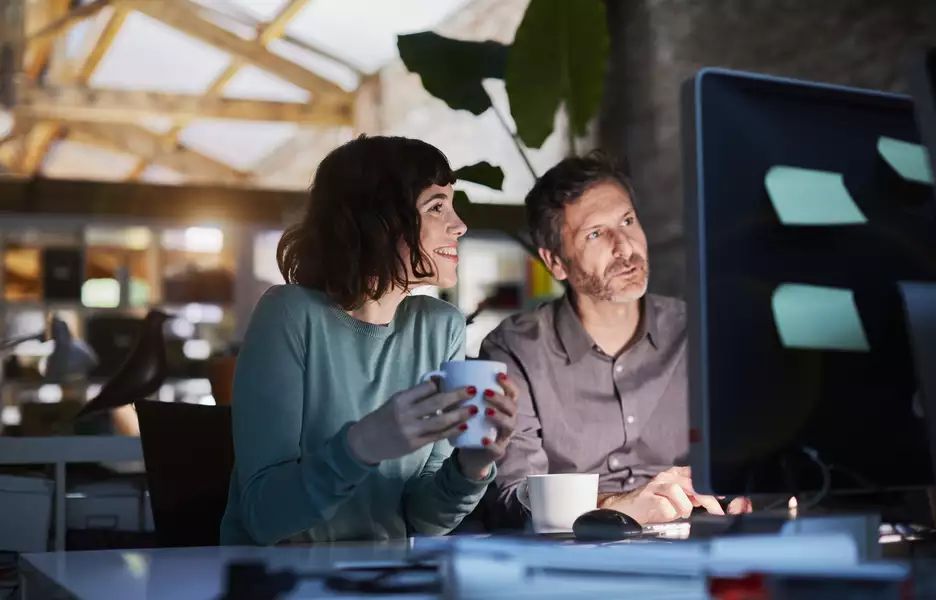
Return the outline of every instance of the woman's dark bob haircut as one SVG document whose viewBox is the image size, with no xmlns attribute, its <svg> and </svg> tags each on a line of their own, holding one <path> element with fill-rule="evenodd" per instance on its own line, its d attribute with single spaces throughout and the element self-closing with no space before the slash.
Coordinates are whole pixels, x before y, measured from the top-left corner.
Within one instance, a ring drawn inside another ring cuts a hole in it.
<svg viewBox="0 0 936 600">
<path fill-rule="evenodd" d="M 286 230 L 277 247 L 278 266 L 286 282 L 323 292 L 331 300 L 347 310 L 358 308 L 367 301 L 378 299 L 394 288 L 405 289 L 409 288 L 408 271 L 420 279 L 432 276 L 431 262 L 420 246 L 421 219 L 416 206 L 417 197 L 431 185 L 447 186 L 454 183 L 456 178 L 445 156 L 435 147 L 422 141 L 400 137 L 368 137 L 362 136 L 331 151 L 318 166 L 311 188 L 306 213 L 300 222 Z"/>
</svg>

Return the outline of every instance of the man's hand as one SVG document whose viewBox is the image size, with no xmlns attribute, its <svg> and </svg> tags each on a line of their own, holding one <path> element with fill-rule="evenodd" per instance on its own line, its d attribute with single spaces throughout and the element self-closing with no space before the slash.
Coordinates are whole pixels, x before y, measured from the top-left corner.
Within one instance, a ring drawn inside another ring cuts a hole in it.
<svg viewBox="0 0 936 600">
<path fill-rule="evenodd" d="M 600 505 L 603 508 L 610 508 L 626 514 L 642 524 L 657 523 L 665 523 L 680 518 L 689 518 L 694 507 L 701 506 L 713 515 L 725 515 L 717 498 L 696 493 L 692 488 L 690 469 L 686 467 L 673 467 L 657 475 L 644 486 L 631 492 L 604 498 Z M 743 512 L 750 512 L 750 501 L 744 498 L 736 498 L 729 506 L 729 514 L 739 514 Z"/>
<path fill-rule="evenodd" d="M 732 515 L 746 514 L 752 512 L 753 508 L 751 500 L 745 497 L 735 497 L 729 504 L 727 508 L 727 514 Z"/>
</svg>

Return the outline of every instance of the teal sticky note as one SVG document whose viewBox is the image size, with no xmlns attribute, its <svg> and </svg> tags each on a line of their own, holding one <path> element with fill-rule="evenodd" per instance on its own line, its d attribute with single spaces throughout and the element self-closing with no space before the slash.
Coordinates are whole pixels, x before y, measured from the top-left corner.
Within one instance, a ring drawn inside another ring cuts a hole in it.
<svg viewBox="0 0 936 600">
<path fill-rule="evenodd" d="M 843 176 L 837 173 L 785 166 L 774 166 L 766 174 L 765 183 L 770 200 L 779 219 L 785 225 L 806 225 L 813 226 L 866 224 L 867 219 L 855 203 L 844 183 Z"/>
<path fill-rule="evenodd" d="M 774 318 L 782 345 L 787 348 L 868 352 L 870 348 L 854 299 L 853 290 L 847 289 L 799 284 L 784 283 L 775 289 L 772 296 L 772 306 Z"/>
<path fill-rule="evenodd" d="M 903 178 L 912 181 L 923 184 L 933 184 L 933 178 L 930 167 L 928 153 L 925 147 L 921 145 L 886 137 L 880 137 L 877 146 L 878 151 L 882 158 Z"/>
</svg>

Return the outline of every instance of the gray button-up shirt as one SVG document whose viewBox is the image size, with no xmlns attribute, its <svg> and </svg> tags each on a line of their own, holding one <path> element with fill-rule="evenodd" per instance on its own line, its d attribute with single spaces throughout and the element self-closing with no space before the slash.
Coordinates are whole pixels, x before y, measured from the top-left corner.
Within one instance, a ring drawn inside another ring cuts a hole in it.
<svg viewBox="0 0 936 600">
<path fill-rule="evenodd" d="M 505 362 L 520 391 L 517 431 L 504 458 L 498 463 L 496 520 L 502 525 L 518 526 L 523 516 L 513 491 L 527 475 L 546 473 L 599 473 L 601 494 L 627 491 L 647 482 L 653 475 L 676 464 L 685 464 L 688 448 L 688 415 L 686 361 L 686 310 L 683 301 L 649 294 L 644 298 L 641 322 L 634 342 L 616 358 L 603 354 L 586 331 L 567 296 L 504 320 L 482 343 L 479 358 Z"/>
</svg>

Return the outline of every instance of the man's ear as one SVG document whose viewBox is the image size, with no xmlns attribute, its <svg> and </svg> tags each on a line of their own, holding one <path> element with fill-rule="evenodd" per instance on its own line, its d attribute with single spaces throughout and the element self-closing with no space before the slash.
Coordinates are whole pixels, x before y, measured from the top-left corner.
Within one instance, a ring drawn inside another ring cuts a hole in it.
<svg viewBox="0 0 936 600">
<path fill-rule="evenodd" d="M 558 255 L 544 248 L 539 248 L 538 251 L 540 257 L 547 268 L 556 280 L 561 281 L 567 279 L 568 275 L 564 266 L 564 263 Z"/>
</svg>

